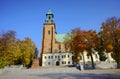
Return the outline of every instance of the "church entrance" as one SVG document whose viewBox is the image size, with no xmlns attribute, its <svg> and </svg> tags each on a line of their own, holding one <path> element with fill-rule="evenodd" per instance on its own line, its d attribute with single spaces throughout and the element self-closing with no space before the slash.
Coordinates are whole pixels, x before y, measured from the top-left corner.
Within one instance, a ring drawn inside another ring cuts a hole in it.
<svg viewBox="0 0 120 79">
<path fill-rule="evenodd" d="M 60 65 L 58 60 L 57 62 L 56 60 L 56 66 L 59 66 Z"/>
</svg>

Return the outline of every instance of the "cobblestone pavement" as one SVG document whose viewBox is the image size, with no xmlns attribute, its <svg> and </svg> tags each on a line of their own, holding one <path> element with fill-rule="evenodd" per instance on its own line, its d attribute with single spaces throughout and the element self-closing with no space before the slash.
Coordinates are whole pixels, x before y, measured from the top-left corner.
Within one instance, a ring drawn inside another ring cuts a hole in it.
<svg viewBox="0 0 120 79">
<path fill-rule="evenodd" d="M 9 70 L 9 69 L 4 71 L 3 73 L 0 73 L 0 79 L 120 79 L 120 69 L 108 69 L 102 70 L 104 69 L 100 70 L 101 69 L 97 70 L 86 70 L 82 71 L 78 70 L 74 67 L 51 67 L 53 68 L 49 67 L 40 67 L 42 68 L 32 69 L 13 69 Z"/>
</svg>

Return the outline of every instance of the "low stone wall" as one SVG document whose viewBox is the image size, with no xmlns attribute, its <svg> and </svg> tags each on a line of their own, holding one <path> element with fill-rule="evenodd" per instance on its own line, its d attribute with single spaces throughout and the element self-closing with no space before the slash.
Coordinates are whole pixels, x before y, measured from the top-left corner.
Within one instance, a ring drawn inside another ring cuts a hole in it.
<svg viewBox="0 0 120 79">
<path fill-rule="evenodd" d="M 1 74 L 5 71 L 3 69 L 0 69 L 0 74 Z"/>
<path fill-rule="evenodd" d="M 0 69 L 0 74 L 1 74 L 7 71 L 12 71 L 19 70 L 23 68 L 23 65 L 13 65 L 9 66 L 11 67 L 7 66 L 2 69 Z"/>
<path fill-rule="evenodd" d="M 98 64 L 96 64 L 96 68 L 117 68 L 117 63 L 113 62 L 101 62 Z"/>
</svg>

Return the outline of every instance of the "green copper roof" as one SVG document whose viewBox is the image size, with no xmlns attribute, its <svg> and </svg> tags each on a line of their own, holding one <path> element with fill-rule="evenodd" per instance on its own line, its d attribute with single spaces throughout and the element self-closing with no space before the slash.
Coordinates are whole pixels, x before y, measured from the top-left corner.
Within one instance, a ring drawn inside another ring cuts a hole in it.
<svg viewBox="0 0 120 79">
<path fill-rule="evenodd" d="M 46 15 L 46 18 L 45 23 L 48 24 L 54 24 L 54 16 L 51 10 L 49 8 L 49 10 Z"/>
<path fill-rule="evenodd" d="M 57 34 L 55 37 L 56 41 L 59 42 L 64 42 L 64 38 L 66 34 Z"/>
</svg>

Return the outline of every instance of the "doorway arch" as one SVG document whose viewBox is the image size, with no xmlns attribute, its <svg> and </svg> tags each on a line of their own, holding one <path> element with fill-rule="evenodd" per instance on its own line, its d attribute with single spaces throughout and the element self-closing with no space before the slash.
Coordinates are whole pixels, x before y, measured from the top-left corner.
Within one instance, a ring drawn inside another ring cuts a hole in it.
<svg viewBox="0 0 120 79">
<path fill-rule="evenodd" d="M 56 66 L 59 66 L 60 65 L 59 61 L 56 61 Z"/>
</svg>

